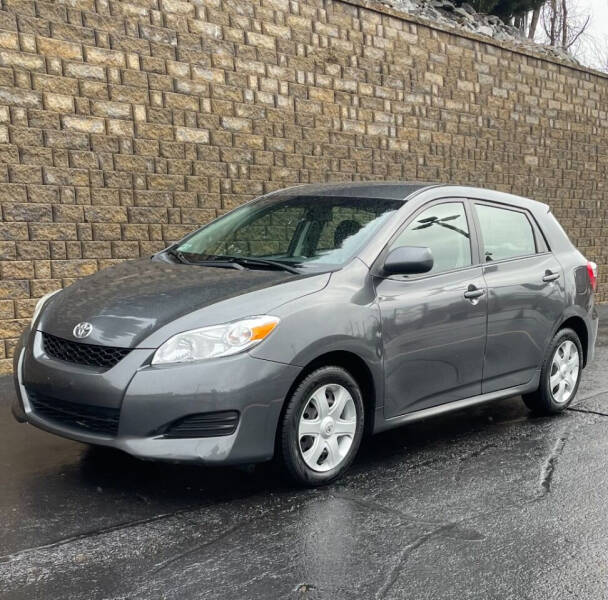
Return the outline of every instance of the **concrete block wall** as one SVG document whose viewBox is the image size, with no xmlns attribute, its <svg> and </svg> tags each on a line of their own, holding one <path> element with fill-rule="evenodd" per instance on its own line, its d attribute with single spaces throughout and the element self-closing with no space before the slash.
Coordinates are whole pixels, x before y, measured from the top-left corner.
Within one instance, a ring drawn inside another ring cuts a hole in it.
<svg viewBox="0 0 608 600">
<path fill-rule="evenodd" d="M 13 347 L 39 296 L 118 261 L 151 254 L 205 222 L 258 194 L 297 183 L 362 179 L 423 180 L 466 183 L 510 191 L 548 202 L 582 251 L 600 263 L 602 300 L 608 281 L 608 77 L 554 62 L 475 36 L 442 30 L 369 0 L 0 0 L 0 373 L 10 372 Z"/>
</svg>

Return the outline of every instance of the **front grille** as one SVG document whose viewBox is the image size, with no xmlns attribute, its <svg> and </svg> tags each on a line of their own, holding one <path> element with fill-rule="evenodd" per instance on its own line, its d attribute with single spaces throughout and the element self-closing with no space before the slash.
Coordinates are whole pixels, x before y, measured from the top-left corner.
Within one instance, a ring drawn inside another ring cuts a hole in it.
<svg viewBox="0 0 608 600">
<path fill-rule="evenodd" d="M 120 409 L 69 402 L 26 390 L 28 398 L 34 413 L 50 422 L 94 433 L 110 436 L 116 436 L 118 429 Z"/>
<path fill-rule="evenodd" d="M 81 343 L 63 339 L 44 332 L 42 334 L 43 348 L 46 354 L 54 358 L 68 362 L 108 369 L 114 366 L 132 350 L 127 348 L 94 345 Z"/>
<path fill-rule="evenodd" d="M 236 429 L 238 423 L 239 415 L 238 411 L 223 411 L 219 412 L 194 414 L 181 418 L 167 426 L 164 431 L 164 437 L 169 438 L 188 438 L 209 437 L 224 436 L 232 434 Z"/>
</svg>

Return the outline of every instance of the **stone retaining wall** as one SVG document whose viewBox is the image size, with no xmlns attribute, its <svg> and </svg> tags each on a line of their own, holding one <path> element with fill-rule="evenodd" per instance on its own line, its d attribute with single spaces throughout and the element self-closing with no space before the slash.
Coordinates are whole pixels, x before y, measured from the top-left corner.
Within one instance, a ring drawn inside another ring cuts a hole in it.
<svg viewBox="0 0 608 600">
<path fill-rule="evenodd" d="M 591 258 L 600 263 L 602 299 L 607 299 L 608 242 L 608 79 L 600 74 L 547 60 L 489 39 L 442 29 L 368 0 L 136 0 L 1 0 L 0 15 L 0 372 L 9 372 L 13 346 L 40 295 L 118 261 L 152 253 L 206 221 L 256 195 L 295 183 L 360 179 L 428 180 L 480 185 L 525 195 L 550 203 L 574 241 Z"/>
</svg>

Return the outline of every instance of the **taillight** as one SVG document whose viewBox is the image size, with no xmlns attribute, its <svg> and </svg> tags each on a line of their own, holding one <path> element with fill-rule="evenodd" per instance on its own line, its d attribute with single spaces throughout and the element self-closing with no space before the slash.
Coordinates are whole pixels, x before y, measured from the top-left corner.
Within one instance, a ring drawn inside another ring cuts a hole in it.
<svg viewBox="0 0 608 600">
<path fill-rule="evenodd" d="M 587 270 L 591 287 L 593 291 L 596 291 L 597 285 L 598 268 L 596 263 L 588 260 L 587 265 Z"/>
</svg>

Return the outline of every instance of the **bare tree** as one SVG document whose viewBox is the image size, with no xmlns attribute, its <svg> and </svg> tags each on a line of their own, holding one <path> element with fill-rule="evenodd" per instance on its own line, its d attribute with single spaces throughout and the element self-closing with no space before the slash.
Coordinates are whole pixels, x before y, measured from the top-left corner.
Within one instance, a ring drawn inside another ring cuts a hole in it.
<svg viewBox="0 0 608 600">
<path fill-rule="evenodd" d="M 532 40 L 534 39 L 540 16 L 542 6 L 539 6 L 533 10 L 528 33 L 528 38 Z"/>
<path fill-rule="evenodd" d="M 550 45 L 565 50 L 580 63 L 604 72 L 608 73 L 608 38 L 605 34 L 605 25 L 598 23 L 598 19 L 602 19 L 601 11 L 585 0 L 541 0 L 540 8 L 529 10 L 530 22 L 528 33 L 528 38 L 541 44 Z M 608 0 L 601 0 L 606 2 L 608 6 Z"/>
<path fill-rule="evenodd" d="M 550 41 L 551 45 L 556 45 L 557 35 L 556 37 L 557 23 L 558 13 L 556 0 L 550 0 L 550 8 L 543 10 L 543 18 L 546 14 L 546 17 L 543 23 L 545 27 L 545 30 L 549 36 Z M 547 30 L 546 22 L 548 19 L 550 34 Z"/>
<path fill-rule="evenodd" d="M 567 48 L 568 36 L 568 26 L 569 28 L 568 19 L 568 9 L 567 0 L 562 0 L 561 3 L 561 30 L 562 28 L 561 35 L 561 45 L 563 48 Z"/>
<path fill-rule="evenodd" d="M 588 44 L 589 50 L 590 65 L 600 71 L 608 73 L 608 39 L 596 40 L 598 39 L 591 39 Z"/>
<path fill-rule="evenodd" d="M 590 15 L 579 9 L 574 0 L 550 0 L 542 6 L 540 13 L 540 17 L 545 34 L 550 45 L 561 48 L 565 50 L 570 50 L 575 46 L 589 25 Z"/>
</svg>

